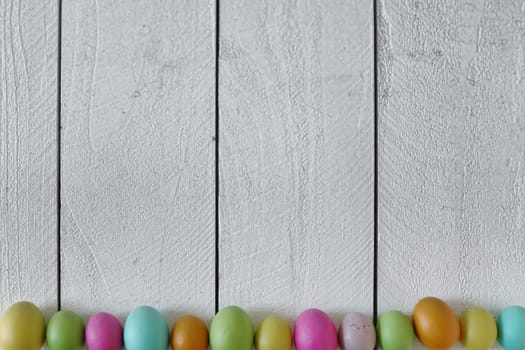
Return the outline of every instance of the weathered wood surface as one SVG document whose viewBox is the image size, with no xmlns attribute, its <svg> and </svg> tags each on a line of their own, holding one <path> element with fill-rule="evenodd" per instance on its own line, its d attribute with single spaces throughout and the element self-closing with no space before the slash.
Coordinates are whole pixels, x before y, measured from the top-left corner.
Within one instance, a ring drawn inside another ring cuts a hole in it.
<svg viewBox="0 0 525 350">
<path fill-rule="evenodd" d="M 372 314 L 373 264 L 373 55 L 372 4 L 367 1 L 221 1 L 220 68 L 220 278 L 219 299 L 221 306 L 236 304 L 245 307 L 256 320 L 269 313 L 277 313 L 292 319 L 306 307 L 321 307 L 337 320 L 347 311 L 356 310 Z"/>
<path fill-rule="evenodd" d="M 182 312 L 190 312 L 209 319 L 214 313 L 214 74 L 215 13 L 213 1 L 128 1 L 64 1 L 63 58 L 62 239 L 62 283 L 63 305 L 85 314 L 105 310 L 124 318 L 132 308 L 141 304 L 148 304 L 161 309 L 171 324 Z"/>
<path fill-rule="evenodd" d="M 0 37 L 0 314 L 15 301 L 31 300 L 42 308 L 48 316 L 57 308 L 57 220 L 57 189 L 56 185 L 57 153 L 57 121 L 56 117 L 57 93 L 57 1 L 24 1 L 0 1 L 0 26 L 2 33 Z"/>
<path fill-rule="evenodd" d="M 480 2 L 383 0 L 381 4 L 379 23 L 380 64 L 379 153 L 379 311 L 394 309 L 410 312 L 418 299 L 426 295 L 440 296 L 452 303 L 458 312 L 469 305 L 482 305 L 496 313 L 510 304 L 522 304 L 525 297 L 525 237 L 524 233 L 525 171 L 525 5 L 524 1 L 490 1 Z"/>
<path fill-rule="evenodd" d="M 237 304 L 245 307 L 256 320 L 271 312 L 293 319 L 304 307 L 323 307 L 337 320 L 350 309 L 371 314 L 373 279 L 373 49 L 372 7 L 369 1 L 222 1 L 220 44 L 220 305 Z M 171 322 L 184 311 L 210 319 L 214 309 L 214 137 L 215 1 L 191 1 L 63 1 L 62 82 L 62 305 L 86 316 L 102 309 L 123 317 L 135 306 L 145 303 L 161 308 Z M 435 294 L 451 302 L 459 313 L 467 305 L 480 304 L 496 313 L 508 304 L 522 304 L 525 296 L 524 174 L 525 148 L 525 4 L 517 1 L 468 2 L 383 0 L 379 2 L 379 269 L 378 274 L 379 312 L 395 308 L 409 313 L 419 297 Z M 56 308 L 57 124 L 57 1 L 0 1 L 0 311 L 21 298 L 33 300 L 49 314 Z"/>
</svg>

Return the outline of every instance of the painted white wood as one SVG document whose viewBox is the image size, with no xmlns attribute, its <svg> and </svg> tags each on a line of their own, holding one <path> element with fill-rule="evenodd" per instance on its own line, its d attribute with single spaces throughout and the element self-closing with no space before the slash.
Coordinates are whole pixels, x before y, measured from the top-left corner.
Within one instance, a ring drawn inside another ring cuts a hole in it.
<svg viewBox="0 0 525 350">
<path fill-rule="evenodd" d="M 57 94 L 57 2 L 53 0 L 31 1 L 0 1 L 0 108 L 0 315 L 14 302 L 28 300 L 39 306 L 48 317 L 57 308 L 57 240 L 57 193 L 56 180 L 57 158 L 57 121 L 56 116 Z"/>
<path fill-rule="evenodd" d="M 445 0 L 409 2 L 399 0 L 385 1 L 381 2 L 379 24 L 380 51 L 379 190 L 379 310 L 399 309 L 410 313 L 418 299 L 426 295 L 435 295 L 449 301 L 459 314 L 465 306 L 480 305 L 497 314 L 503 307 L 513 304 L 524 304 L 525 296 L 524 254 L 525 156 L 525 5 L 524 1 L 462 2 Z"/>
<path fill-rule="evenodd" d="M 272 312 L 292 319 L 307 306 L 325 309 L 338 322 L 346 312 L 353 310 L 372 314 L 373 258 L 373 57 L 372 4 L 368 1 L 242 1 L 221 1 L 220 72 L 220 280 L 219 305 L 236 304 L 246 308 L 256 321 Z"/>
<path fill-rule="evenodd" d="M 170 323 L 183 313 L 189 312 L 210 319 L 214 311 L 214 74 L 215 12 L 213 0 L 175 1 L 147 0 L 129 2 L 72 0 L 64 2 L 63 55 L 62 254 L 63 271 L 62 280 L 63 306 L 86 315 L 103 310 L 114 313 L 122 319 L 137 305 L 147 304 L 161 309 Z"/>
<path fill-rule="evenodd" d="M 372 14 L 369 2 L 261 1 L 223 1 L 221 10 L 220 145 L 220 303 L 244 305 L 256 321 L 272 311 L 293 319 L 305 307 L 323 307 L 337 320 L 350 309 L 371 314 L 373 193 Z M 185 311 L 210 319 L 214 309 L 214 265 L 214 1 L 185 2 L 137 1 L 130 3 L 73 0 L 63 2 L 62 289 L 64 306 L 86 315 L 103 309 L 123 317 L 135 306 L 145 303 L 161 308 L 171 321 Z M 522 304 L 525 296 L 523 223 L 525 139 L 524 30 L 525 5 L 518 2 L 459 3 L 448 0 L 420 2 L 380 1 L 379 152 L 379 310 L 399 309 L 408 313 L 423 295 L 437 295 L 452 303 L 459 313 L 465 306 L 479 304 L 497 313 L 507 304 Z M 0 312 L 21 298 L 36 302 L 49 316 L 56 306 L 56 117 L 57 1 L 0 1 L 0 253 Z"/>
</svg>

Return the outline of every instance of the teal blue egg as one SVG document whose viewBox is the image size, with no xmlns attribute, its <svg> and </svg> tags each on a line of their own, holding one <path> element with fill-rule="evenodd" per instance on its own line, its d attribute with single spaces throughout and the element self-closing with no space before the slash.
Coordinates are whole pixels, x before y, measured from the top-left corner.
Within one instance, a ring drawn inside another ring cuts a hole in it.
<svg viewBox="0 0 525 350">
<path fill-rule="evenodd" d="M 525 349 L 525 308 L 518 306 L 510 306 L 503 310 L 497 319 L 498 334 L 497 339 L 500 345 L 507 350 L 521 350 Z"/>
<path fill-rule="evenodd" d="M 169 333 L 168 324 L 160 312 L 153 308 L 148 306 L 140 306 L 132 311 L 128 316 L 125 322 L 124 329 L 124 342 L 127 350 L 164 350 L 168 349 L 169 339 Z"/>
</svg>

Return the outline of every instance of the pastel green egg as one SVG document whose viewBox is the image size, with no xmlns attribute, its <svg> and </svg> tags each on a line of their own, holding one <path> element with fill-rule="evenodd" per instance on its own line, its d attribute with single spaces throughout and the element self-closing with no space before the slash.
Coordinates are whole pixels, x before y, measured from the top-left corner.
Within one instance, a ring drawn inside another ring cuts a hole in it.
<svg viewBox="0 0 525 350">
<path fill-rule="evenodd" d="M 250 318 L 244 310 L 236 306 L 228 306 L 219 311 L 212 321 L 210 328 L 210 345 L 212 350 L 251 350 L 254 339 L 254 331 L 253 324 Z"/>
<path fill-rule="evenodd" d="M 378 321 L 377 327 L 378 343 L 379 347 L 384 350 L 407 350 L 412 349 L 415 340 L 415 336 L 411 320 L 408 316 L 398 311 L 390 311 L 381 315 Z"/>
<path fill-rule="evenodd" d="M 292 335 L 290 327 L 287 321 L 279 317 L 271 316 L 264 319 L 257 328 L 255 338 L 255 348 L 258 350 L 290 350 L 292 346 Z"/>
<path fill-rule="evenodd" d="M 84 324 L 80 316 L 70 311 L 64 310 L 55 313 L 51 318 L 48 323 L 46 335 L 46 341 L 50 350 L 76 350 L 82 348 L 84 341 Z"/>
<path fill-rule="evenodd" d="M 492 347 L 492 345 L 496 342 L 497 334 L 497 329 L 495 320 L 491 313 L 485 309 L 478 307 L 471 307 L 464 311 L 460 317 L 461 333 L 460 341 L 469 350 L 486 350 Z"/>
<path fill-rule="evenodd" d="M 499 343 L 507 350 L 521 350 L 525 349 L 525 308 L 518 306 L 511 306 L 504 309 L 498 317 L 497 320 L 498 336 L 497 338 Z"/>
<path fill-rule="evenodd" d="M 33 304 L 29 302 L 19 302 L 14 304 L 6 310 L 0 321 L 0 347 L 6 350 L 39 350 L 44 342 L 45 328 L 45 320 L 41 311 Z"/>
</svg>

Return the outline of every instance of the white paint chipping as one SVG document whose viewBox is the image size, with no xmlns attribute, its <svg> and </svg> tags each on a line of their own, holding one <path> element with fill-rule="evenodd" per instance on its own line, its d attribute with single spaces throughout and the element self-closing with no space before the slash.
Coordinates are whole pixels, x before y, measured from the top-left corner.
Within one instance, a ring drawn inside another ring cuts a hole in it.
<svg viewBox="0 0 525 350">
<path fill-rule="evenodd" d="M 56 222 L 57 210 L 56 198 L 57 140 L 56 106 L 57 102 L 57 10 L 56 1 L 0 1 L 0 97 L 0 314 L 16 301 L 30 300 L 41 307 L 47 316 L 56 310 L 57 302 Z"/>
<path fill-rule="evenodd" d="M 419 298 L 428 295 L 439 296 L 450 302 L 459 314 L 467 306 L 480 305 L 497 314 L 505 306 L 525 303 L 525 234 L 523 225 L 525 177 L 523 166 L 525 159 L 525 84 L 523 80 L 523 45 L 525 41 L 524 6 L 511 1 L 459 2 L 446 0 L 409 2 L 381 0 L 379 40 L 380 48 L 379 175 L 379 311 L 394 309 L 410 312 Z"/>
<path fill-rule="evenodd" d="M 372 9 L 367 1 L 335 1 L 329 2 L 307 1 L 226 1 L 221 3 L 220 110 L 220 305 L 238 304 L 246 308 L 256 321 L 270 313 L 277 313 L 292 319 L 306 307 L 321 307 L 337 320 L 352 309 L 372 315 L 373 197 L 373 96 Z"/>
<path fill-rule="evenodd" d="M 190 312 L 209 320 L 214 313 L 214 101 L 214 3 L 202 0 L 186 2 L 144 1 L 126 2 L 104 1 L 64 1 L 63 109 L 62 250 L 63 273 L 62 286 L 64 306 L 86 315 L 103 310 L 116 313 L 122 319 L 137 305 L 147 304 L 160 308 L 171 324 L 182 314 Z"/>
</svg>

